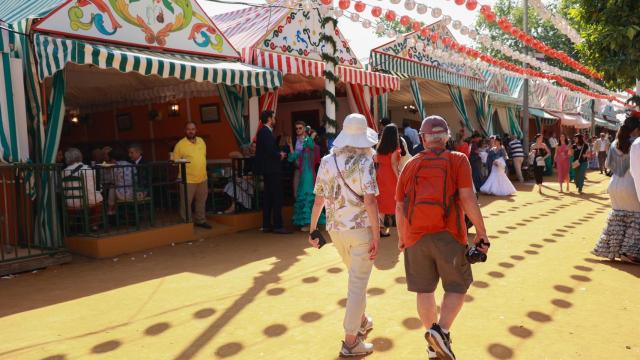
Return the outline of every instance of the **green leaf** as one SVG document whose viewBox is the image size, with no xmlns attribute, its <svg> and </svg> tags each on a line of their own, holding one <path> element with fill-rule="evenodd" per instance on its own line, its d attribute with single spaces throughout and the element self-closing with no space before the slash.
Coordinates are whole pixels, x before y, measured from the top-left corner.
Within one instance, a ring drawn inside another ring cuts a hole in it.
<svg viewBox="0 0 640 360">
<path fill-rule="evenodd" d="M 163 5 L 173 14 L 175 13 L 175 11 L 172 4 L 170 0 L 162 0 Z"/>
<path fill-rule="evenodd" d="M 637 30 L 632 26 L 627 29 L 627 37 L 630 39 L 628 40 L 633 40 L 637 32 Z"/>
</svg>

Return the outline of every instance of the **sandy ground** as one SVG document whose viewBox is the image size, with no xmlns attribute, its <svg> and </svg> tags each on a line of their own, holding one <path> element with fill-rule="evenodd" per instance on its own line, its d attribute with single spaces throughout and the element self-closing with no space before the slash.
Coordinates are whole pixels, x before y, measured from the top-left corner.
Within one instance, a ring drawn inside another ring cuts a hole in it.
<svg viewBox="0 0 640 360">
<path fill-rule="evenodd" d="M 0 281 L 0 359 L 8 359 L 314 359 L 336 359 L 339 350 L 346 293 L 346 273 L 332 245 L 319 250 L 307 247 L 304 235 L 266 236 L 254 231 L 100 261 L 77 259 L 72 264 Z M 460 359 L 640 359 L 640 338 L 637 326 L 640 322 L 640 266 L 598 260 L 589 253 L 601 231 L 608 211 L 609 201 L 605 191 L 608 178 L 590 172 L 585 195 L 559 195 L 551 182 L 544 196 L 531 192 L 531 185 L 520 186 L 520 192 L 512 198 L 482 197 L 482 204 L 492 243 L 489 262 L 473 266 L 475 280 L 464 308 L 452 330 L 454 350 Z M 402 258 L 395 248 L 395 238 L 386 238 L 369 284 L 368 312 L 374 317 L 375 327 L 368 337 L 377 350 L 369 359 L 426 359 L 423 331 L 415 310 L 414 295 L 406 291 Z"/>
</svg>

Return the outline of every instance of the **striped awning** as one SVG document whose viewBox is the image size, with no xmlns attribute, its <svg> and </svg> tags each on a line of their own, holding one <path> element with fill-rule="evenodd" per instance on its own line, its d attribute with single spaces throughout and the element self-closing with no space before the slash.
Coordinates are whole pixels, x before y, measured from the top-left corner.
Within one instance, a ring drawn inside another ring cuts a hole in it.
<svg viewBox="0 0 640 360">
<path fill-rule="evenodd" d="M 551 123 L 555 123 L 559 118 L 559 116 L 556 116 L 548 113 L 543 110 L 529 107 L 529 112 L 530 116 L 537 117 L 541 119 L 548 120 L 550 120 Z"/>
<path fill-rule="evenodd" d="M 314 77 L 322 77 L 325 66 L 323 62 L 313 60 L 309 60 L 301 57 L 287 55 L 261 50 L 256 50 L 254 57 L 254 64 L 261 67 L 277 70 L 285 74 L 299 74 Z M 390 91 L 398 90 L 400 86 L 400 79 L 396 76 L 364 70 L 346 66 L 338 65 L 336 69 L 336 74 L 340 80 L 346 83 L 356 84 L 389 90 Z"/>
<path fill-rule="evenodd" d="M 10 39 L 10 33 L 7 29 L 4 24 L 0 22 L 0 53 L 9 53 L 11 52 Z"/>
<path fill-rule="evenodd" d="M 58 6 L 65 2 L 65 0 L 2 0 L 0 3 L 0 18 L 7 23 L 12 23 L 29 18 L 41 18 L 47 15 Z"/>
<path fill-rule="evenodd" d="M 594 119 L 596 127 L 597 126 L 598 126 L 611 130 L 616 130 L 620 127 L 620 123 L 615 124 L 604 119 L 596 116 Z"/>
<path fill-rule="evenodd" d="M 122 47 L 98 44 L 77 40 L 49 36 L 37 33 L 34 38 L 34 46 L 38 63 L 38 75 L 41 80 L 52 76 L 70 62 L 81 65 L 94 65 L 103 69 L 114 69 L 125 73 L 134 72 L 147 76 L 154 75 L 164 78 L 172 77 L 181 80 L 191 80 L 199 82 L 210 82 L 216 84 L 236 85 L 261 89 L 272 89 L 280 87 L 282 83 L 282 74 L 277 71 L 260 68 L 240 63 L 222 62 L 208 58 Z"/>
<path fill-rule="evenodd" d="M 376 69 L 386 71 L 393 73 L 403 74 L 410 77 L 422 78 L 460 87 L 480 91 L 485 91 L 484 79 L 466 76 L 451 72 L 444 69 L 391 55 L 382 53 L 376 51 L 372 51 L 370 61 L 372 66 Z"/>
</svg>

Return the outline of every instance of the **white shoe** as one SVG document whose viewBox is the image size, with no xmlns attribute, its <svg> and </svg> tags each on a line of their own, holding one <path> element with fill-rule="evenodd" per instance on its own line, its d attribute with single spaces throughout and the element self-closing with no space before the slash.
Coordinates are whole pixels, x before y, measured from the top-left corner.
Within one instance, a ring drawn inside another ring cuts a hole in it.
<svg viewBox="0 0 640 360">
<path fill-rule="evenodd" d="M 343 341 L 339 356 L 342 357 L 351 357 L 367 355 L 373 352 L 373 344 L 365 342 L 357 338 L 357 342 L 351 346 L 349 346 Z"/>
<path fill-rule="evenodd" d="M 358 335 L 363 336 L 365 336 L 369 331 L 373 329 L 373 321 L 371 317 L 365 315 L 365 321 L 362 322 L 361 325 L 360 329 L 358 331 Z"/>
<path fill-rule="evenodd" d="M 434 349 L 429 345 L 426 349 L 428 355 L 428 359 L 438 359 L 438 356 Z"/>
</svg>

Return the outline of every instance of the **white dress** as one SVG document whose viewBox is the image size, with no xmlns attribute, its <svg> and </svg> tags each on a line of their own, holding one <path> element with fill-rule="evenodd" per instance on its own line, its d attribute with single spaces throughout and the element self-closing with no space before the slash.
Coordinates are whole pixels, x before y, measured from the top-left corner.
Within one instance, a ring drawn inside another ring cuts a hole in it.
<svg viewBox="0 0 640 360">
<path fill-rule="evenodd" d="M 481 193 L 489 194 L 497 196 L 507 196 L 515 194 L 516 190 L 506 174 L 506 161 L 501 157 L 494 161 L 492 170 L 488 178 L 480 189 Z"/>
</svg>

